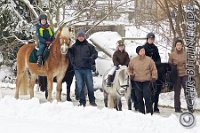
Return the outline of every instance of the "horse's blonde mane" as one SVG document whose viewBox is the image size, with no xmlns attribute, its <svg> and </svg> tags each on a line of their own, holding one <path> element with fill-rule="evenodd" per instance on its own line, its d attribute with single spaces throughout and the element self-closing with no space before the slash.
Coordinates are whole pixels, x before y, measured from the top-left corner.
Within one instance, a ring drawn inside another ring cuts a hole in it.
<svg viewBox="0 0 200 133">
<path fill-rule="evenodd" d="M 67 27 L 63 27 L 60 35 L 64 37 L 70 37 L 70 35 L 69 28 Z"/>
</svg>

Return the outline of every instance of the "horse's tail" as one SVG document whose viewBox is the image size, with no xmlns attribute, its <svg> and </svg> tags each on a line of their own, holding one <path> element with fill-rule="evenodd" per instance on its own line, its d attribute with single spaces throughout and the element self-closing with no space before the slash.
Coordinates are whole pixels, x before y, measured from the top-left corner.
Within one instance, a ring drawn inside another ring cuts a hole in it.
<svg viewBox="0 0 200 133">
<path fill-rule="evenodd" d="M 21 81 L 19 88 L 20 88 L 20 94 L 23 95 L 27 95 L 28 94 L 29 82 L 28 72 L 26 71 L 24 71 Z"/>
</svg>

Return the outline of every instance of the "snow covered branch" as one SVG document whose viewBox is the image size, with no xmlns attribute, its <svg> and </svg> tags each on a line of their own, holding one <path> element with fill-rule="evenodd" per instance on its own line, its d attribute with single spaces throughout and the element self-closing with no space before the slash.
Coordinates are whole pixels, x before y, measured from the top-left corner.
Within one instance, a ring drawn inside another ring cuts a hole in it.
<svg viewBox="0 0 200 133">
<path fill-rule="evenodd" d="M 32 4 L 29 4 L 31 3 L 27 0 L 19 0 L 22 2 L 28 7 L 35 17 L 36 18 L 38 18 L 38 15 L 34 8 Z"/>
</svg>

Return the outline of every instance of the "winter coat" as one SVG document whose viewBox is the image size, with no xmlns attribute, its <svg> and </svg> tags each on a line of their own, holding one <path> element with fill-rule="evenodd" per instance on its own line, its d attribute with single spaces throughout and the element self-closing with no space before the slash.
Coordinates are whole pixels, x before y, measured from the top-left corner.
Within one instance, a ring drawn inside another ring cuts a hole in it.
<svg viewBox="0 0 200 133">
<path fill-rule="evenodd" d="M 140 82 L 151 81 L 152 79 L 156 80 L 158 76 L 157 71 L 157 69 L 155 63 L 150 57 L 146 56 L 142 57 L 138 55 L 138 56 L 135 57 L 131 59 L 128 67 L 128 70 L 132 80 Z"/>
<path fill-rule="evenodd" d="M 97 51 L 96 51 L 94 46 L 87 42 L 89 41 L 85 40 L 82 42 L 81 42 L 78 40 L 77 39 L 74 45 L 73 43 L 73 45 L 69 50 L 69 56 L 72 64 L 75 70 L 76 69 L 92 69 L 92 65 L 94 65 L 95 60 L 98 56 L 98 55 Z"/>
<path fill-rule="evenodd" d="M 122 51 L 122 52 L 119 50 L 118 50 L 114 52 L 113 56 L 112 60 L 113 58 L 113 62 L 115 66 L 121 65 L 125 65 L 128 66 L 130 59 L 128 53 L 126 51 Z"/>
<path fill-rule="evenodd" d="M 43 25 L 39 23 L 37 24 L 36 25 L 36 35 L 39 41 L 39 43 L 46 44 L 46 41 L 50 41 L 51 42 L 55 39 L 53 30 L 51 28 L 48 24 Z"/>
<path fill-rule="evenodd" d="M 154 44 L 150 44 L 146 43 L 144 46 L 146 56 L 147 56 L 151 57 L 156 64 L 161 63 L 161 60 L 157 46 Z"/>
<path fill-rule="evenodd" d="M 185 76 L 186 74 L 186 55 L 184 51 L 182 50 L 183 51 L 178 51 L 175 49 L 171 54 L 168 61 L 171 65 L 172 64 L 177 65 L 177 68 L 178 76 Z"/>
</svg>

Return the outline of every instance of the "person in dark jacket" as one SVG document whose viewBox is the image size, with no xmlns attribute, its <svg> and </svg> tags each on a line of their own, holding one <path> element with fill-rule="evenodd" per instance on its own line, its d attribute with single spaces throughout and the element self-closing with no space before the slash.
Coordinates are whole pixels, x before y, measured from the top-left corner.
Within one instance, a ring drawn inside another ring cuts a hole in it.
<svg viewBox="0 0 200 133">
<path fill-rule="evenodd" d="M 125 46 L 122 40 L 119 40 L 117 43 L 117 49 L 114 53 L 112 59 L 113 59 L 114 67 L 109 71 L 108 75 L 107 86 L 110 87 L 112 83 L 112 81 L 114 77 L 115 76 L 113 76 L 115 72 L 119 67 L 119 65 L 123 65 L 128 66 L 130 59 L 128 54 L 125 50 Z"/>
<path fill-rule="evenodd" d="M 77 80 L 77 86 L 79 98 L 79 104 L 80 106 L 84 106 L 86 105 L 86 101 L 84 93 L 84 84 L 85 86 L 85 83 L 88 90 L 88 94 L 91 107 L 92 106 L 97 106 L 95 102 L 94 92 L 93 83 L 92 71 L 92 66 L 95 60 L 98 56 L 98 54 L 94 46 L 87 42 L 89 41 L 86 40 L 86 36 L 84 31 L 79 31 L 77 34 L 77 39 L 76 41 L 69 50 L 69 56 L 75 72 L 76 82 Z"/>
<path fill-rule="evenodd" d="M 41 66 L 43 61 L 43 53 L 46 47 L 50 45 L 53 41 L 55 39 L 53 30 L 51 28 L 47 21 L 47 16 L 45 14 L 41 14 L 39 17 L 39 20 L 37 24 L 36 25 L 36 35 L 38 39 L 39 43 L 37 47 L 38 49 L 37 54 L 38 58 L 37 63 L 40 67 Z"/>
<path fill-rule="evenodd" d="M 144 46 L 146 56 L 149 56 L 155 63 L 156 64 L 160 64 L 161 62 L 161 58 L 157 47 L 154 43 L 155 39 L 155 34 L 151 32 L 152 33 L 148 33 L 146 39 L 147 37 L 147 41 L 145 45 Z M 159 110 L 157 104 L 158 106 L 159 96 L 159 95 L 161 91 L 162 85 L 161 87 L 162 83 L 159 80 L 152 83 L 152 89 L 153 93 L 152 93 L 154 104 L 154 112 L 160 113 L 159 112 Z"/>
<path fill-rule="evenodd" d="M 146 55 L 147 56 L 151 57 L 156 64 L 159 63 L 161 63 L 161 60 L 159 52 L 157 47 L 154 43 L 155 39 L 155 37 L 154 33 L 148 33 L 147 36 L 147 41 L 145 45 L 144 46 L 145 51 Z"/>
</svg>

